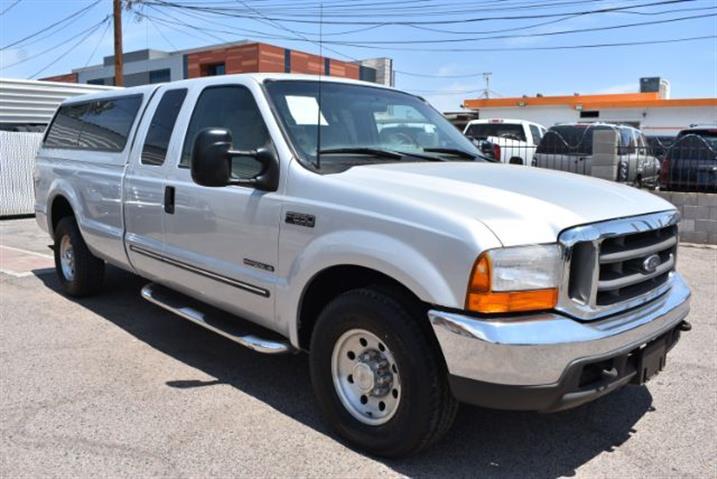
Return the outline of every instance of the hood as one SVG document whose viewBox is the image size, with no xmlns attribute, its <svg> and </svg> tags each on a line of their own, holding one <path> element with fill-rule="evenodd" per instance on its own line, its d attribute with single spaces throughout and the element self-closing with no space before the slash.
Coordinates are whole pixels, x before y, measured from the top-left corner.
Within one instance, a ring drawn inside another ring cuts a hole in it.
<svg viewBox="0 0 717 479">
<path fill-rule="evenodd" d="M 356 187 L 374 189 L 380 194 L 410 201 L 415 204 L 423 203 L 430 208 L 445 208 L 456 214 L 481 222 L 493 232 L 504 246 L 554 242 L 561 231 L 569 227 L 612 219 L 674 209 L 673 205 L 653 194 L 620 184 L 575 174 L 517 165 L 459 162 L 447 163 L 395 163 L 384 165 L 370 165 L 354 167 L 336 176 Z"/>
</svg>

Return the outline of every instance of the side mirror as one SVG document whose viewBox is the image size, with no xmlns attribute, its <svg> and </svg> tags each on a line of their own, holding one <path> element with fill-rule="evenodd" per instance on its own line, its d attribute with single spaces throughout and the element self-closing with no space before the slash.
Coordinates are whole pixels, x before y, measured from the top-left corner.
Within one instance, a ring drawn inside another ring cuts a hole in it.
<svg viewBox="0 0 717 479">
<path fill-rule="evenodd" d="M 278 158 L 272 148 L 260 148 L 256 150 L 231 150 L 232 136 L 228 130 L 219 128 L 206 128 L 199 133 L 194 143 L 191 160 L 191 171 L 192 179 L 199 185 L 210 187 L 221 187 L 231 185 L 247 186 L 266 191 L 274 191 L 278 188 L 279 170 Z M 240 164 L 238 170 L 248 170 L 252 172 L 251 176 L 243 177 L 232 177 L 234 161 L 248 161 L 257 162 L 260 169 L 257 173 L 253 173 L 257 168 L 243 168 Z"/>
</svg>

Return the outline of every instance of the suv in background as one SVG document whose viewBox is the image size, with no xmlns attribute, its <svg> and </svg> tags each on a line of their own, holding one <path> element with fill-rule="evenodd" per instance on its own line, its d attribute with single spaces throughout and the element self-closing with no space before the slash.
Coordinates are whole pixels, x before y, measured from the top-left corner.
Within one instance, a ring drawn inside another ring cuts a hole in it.
<svg viewBox="0 0 717 479">
<path fill-rule="evenodd" d="M 617 143 L 614 160 L 618 165 L 615 181 L 632 184 L 639 187 L 645 186 L 652 187 L 657 186 L 660 168 L 660 161 L 650 153 L 647 140 L 641 131 L 629 126 L 604 123 L 575 123 L 552 126 L 546 133 L 537 148 L 533 161 L 533 166 L 593 176 L 594 131 L 613 130 L 617 133 Z"/>
<path fill-rule="evenodd" d="M 464 131 L 464 135 L 478 142 L 489 141 L 493 146 L 490 156 L 503 163 L 531 165 L 535 150 L 546 130 L 544 126 L 524 120 L 504 119 L 484 119 L 470 121 Z M 485 149 L 481 147 L 482 152 L 486 153 Z"/>
<path fill-rule="evenodd" d="M 674 142 L 668 150 L 663 161 L 660 179 L 660 184 L 662 189 L 713 192 L 717 192 L 717 127 L 697 127 L 680 131 Z"/>
</svg>

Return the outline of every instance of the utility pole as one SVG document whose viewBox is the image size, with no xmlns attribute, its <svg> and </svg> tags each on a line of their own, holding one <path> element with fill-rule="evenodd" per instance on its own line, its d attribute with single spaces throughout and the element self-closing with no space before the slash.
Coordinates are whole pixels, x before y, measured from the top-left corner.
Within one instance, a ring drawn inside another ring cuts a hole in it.
<svg viewBox="0 0 717 479">
<path fill-rule="evenodd" d="M 485 90 L 484 94 L 486 99 L 490 99 L 490 77 L 492 74 L 492 72 L 486 72 L 482 73 L 485 83 Z"/>
<path fill-rule="evenodd" d="M 123 58 L 122 35 L 122 21 L 121 0 L 113 0 L 113 12 L 114 34 L 114 62 L 115 72 L 114 76 L 115 80 L 115 86 L 123 86 L 124 83 L 123 78 Z"/>
</svg>

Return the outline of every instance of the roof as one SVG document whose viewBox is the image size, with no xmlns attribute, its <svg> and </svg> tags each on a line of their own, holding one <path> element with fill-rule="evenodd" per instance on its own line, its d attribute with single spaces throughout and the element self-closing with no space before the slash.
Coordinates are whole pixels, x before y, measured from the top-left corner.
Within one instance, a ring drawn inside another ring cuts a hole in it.
<svg viewBox="0 0 717 479">
<path fill-rule="evenodd" d="M 717 106 L 717 98 L 669 99 L 661 98 L 658 92 L 644 93 L 599 94 L 589 95 L 582 95 L 518 97 L 485 99 L 468 99 L 464 101 L 464 106 L 473 109 L 488 108 L 519 107 L 567 106 L 572 108 L 587 110 L 617 108 L 655 108 L 674 107 Z"/>
<path fill-rule="evenodd" d="M 298 74 L 276 73 L 244 73 L 235 74 L 201 77 L 171 82 L 172 87 L 180 87 L 195 84 L 214 85 L 231 84 L 232 80 L 245 79 L 251 79 L 258 83 L 262 83 L 267 80 L 316 81 L 320 80 L 325 83 L 342 83 L 359 85 L 396 91 L 394 88 L 375 83 L 338 77 Z M 67 103 L 90 101 L 104 98 L 148 93 L 168 83 L 153 84 L 117 89 L 113 87 L 104 87 L 105 90 L 110 89 L 115 91 L 98 91 L 75 98 L 71 98 Z M 41 82 L 43 83 L 58 84 L 53 82 Z M 53 113 L 56 106 L 52 108 Z"/>
<path fill-rule="evenodd" d="M 58 106 L 68 98 L 89 93 L 118 89 L 116 87 L 47 81 L 0 78 L 0 123 L 9 124 L 48 124 Z"/>
</svg>

